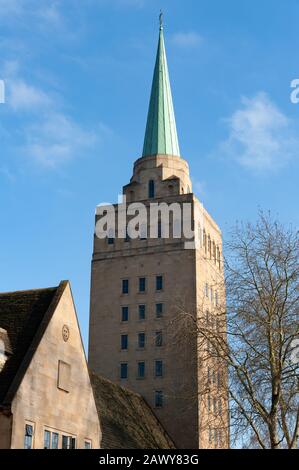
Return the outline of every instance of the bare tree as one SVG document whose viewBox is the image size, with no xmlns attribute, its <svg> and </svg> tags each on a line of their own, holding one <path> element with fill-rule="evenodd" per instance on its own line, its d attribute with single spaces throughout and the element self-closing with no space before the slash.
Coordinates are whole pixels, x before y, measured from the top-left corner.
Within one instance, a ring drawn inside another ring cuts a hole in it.
<svg viewBox="0 0 299 470">
<path fill-rule="evenodd" d="M 213 373 L 222 375 L 222 389 L 218 389 L 219 396 L 225 396 L 225 389 L 229 395 L 229 409 L 231 440 L 238 446 L 268 448 L 298 448 L 299 438 L 299 240 L 298 231 L 285 227 L 268 215 L 260 213 L 258 221 L 254 224 L 238 224 L 231 234 L 230 239 L 226 246 L 225 285 L 215 285 L 221 300 L 214 306 L 213 311 L 206 311 L 203 302 L 195 308 L 196 313 L 188 311 L 181 306 L 174 320 L 177 341 L 196 330 L 199 366 L 207 371 L 207 364 L 212 364 Z M 208 376 L 198 391 L 203 402 L 213 393 Z M 223 426 L 229 421 L 223 419 Z M 218 418 L 217 425 L 222 426 Z M 206 426 L 212 426 L 207 420 Z"/>
</svg>

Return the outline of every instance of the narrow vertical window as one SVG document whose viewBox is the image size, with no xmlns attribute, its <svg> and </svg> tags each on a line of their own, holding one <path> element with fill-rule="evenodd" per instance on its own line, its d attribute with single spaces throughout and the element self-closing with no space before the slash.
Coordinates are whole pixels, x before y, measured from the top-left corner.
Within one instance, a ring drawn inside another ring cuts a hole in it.
<svg viewBox="0 0 299 470">
<path fill-rule="evenodd" d="M 140 279 L 139 277 L 139 292 L 145 292 L 146 288 L 146 279 L 145 277 L 141 277 Z"/>
<path fill-rule="evenodd" d="M 158 377 L 162 377 L 163 373 L 163 364 L 162 360 L 156 360 L 155 363 L 155 376 Z"/>
<path fill-rule="evenodd" d="M 162 331 L 156 331 L 155 339 L 155 343 L 156 347 L 162 347 L 163 343 L 163 336 Z"/>
<path fill-rule="evenodd" d="M 128 364 L 126 363 L 121 363 L 120 368 L 120 378 L 123 379 L 127 379 L 128 377 Z"/>
<path fill-rule="evenodd" d="M 203 230 L 203 244 L 205 253 L 207 253 L 207 239 L 206 232 L 207 231 Z"/>
<path fill-rule="evenodd" d="M 137 372 L 138 378 L 144 378 L 145 376 L 145 362 L 143 361 L 139 361 L 141 362 L 138 362 Z"/>
<path fill-rule="evenodd" d="M 154 180 L 150 179 L 152 180 L 149 180 L 148 187 L 148 197 L 150 198 L 154 198 L 155 196 L 155 184 Z"/>
<path fill-rule="evenodd" d="M 162 238 L 162 226 L 161 221 L 158 221 L 158 238 Z"/>
<path fill-rule="evenodd" d="M 161 391 L 155 391 L 155 407 L 159 408 L 163 407 L 163 392 Z"/>
<path fill-rule="evenodd" d="M 139 348 L 143 349 L 145 346 L 145 333 L 139 333 L 138 336 L 138 348 Z"/>
<path fill-rule="evenodd" d="M 92 448 L 91 441 L 85 441 L 84 446 L 85 449 L 91 449 Z"/>
<path fill-rule="evenodd" d="M 145 316 L 146 306 L 144 305 L 139 305 L 138 310 L 139 316 L 139 320 L 145 320 Z"/>
<path fill-rule="evenodd" d="M 32 449 L 33 431 L 33 426 L 28 424 L 26 424 L 25 427 L 24 445 L 24 449 Z"/>
<path fill-rule="evenodd" d="M 62 449 L 70 449 L 70 441 L 69 436 L 67 436 L 63 435 L 62 438 Z"/>
<path fill-rule="evenodd" d="M 126 334 L 122 334 L 121 337 L 121 349 L 123 350 L 127 350 L 128 348 L 128 335 Z"/>
<path fill-rule="evenodd" d="M 163 304 L 161 303 L 157 303 L 156 306 L 156 318 L 162 318 L 163 314 Z"/>
<path fill-rule="evenodd" d="M 46 430 L 44 432 L 44 449 L 50 449 L 51 435 L 50 431 Z"/>
<path fill-rule="evenodd" d="M 124 294 L 128 294 L 129 292 L 129 280 L 127 279 L 123 279 L 122 282 L 122 293 Z"/>
<path fill-rule="evenodd" d="M 161 276 L 156 276 L 156 290 L 158 291 L 163 290 L 163 276 L 159 275 Z"/>
<path fill-rule="evenodd" d="M 127 322 L 129 318 L 129 308 L 127 306 L 123 306 L 121 309 L 121 316 L 122 322 Z"/>
<path fill-rule="evenodd" d="M 59 438 L 59 434 L 55 432 L 53 432 L 52 435 L 52 449 L 58 449 Z"/>
</svg>

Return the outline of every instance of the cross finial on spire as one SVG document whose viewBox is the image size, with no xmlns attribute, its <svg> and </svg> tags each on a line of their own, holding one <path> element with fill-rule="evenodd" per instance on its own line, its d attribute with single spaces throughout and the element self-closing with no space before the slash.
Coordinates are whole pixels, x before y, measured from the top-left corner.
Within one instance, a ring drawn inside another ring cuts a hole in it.
<svg viewBox="0 0 299 470">
<path fill-rule="evenodd" d="M 163 12 L 164 11 L 160 10 L 159 18 L 160 28 L 161 29 L 163 29 Z"/>
</svg>

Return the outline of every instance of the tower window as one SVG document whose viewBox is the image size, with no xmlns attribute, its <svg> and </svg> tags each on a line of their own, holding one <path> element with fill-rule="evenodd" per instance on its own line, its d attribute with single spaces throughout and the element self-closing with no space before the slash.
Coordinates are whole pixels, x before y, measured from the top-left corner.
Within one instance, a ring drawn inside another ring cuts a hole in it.
<svg viewBox="0 0 299 470">
<path fill-rule="evenodd" d="M 128 364 L 126 363 L 121 363 L 120 370 L 120 378 L 123 379 L 127 379 L 128 375 Z"/>
<path fill-rule="evenodd" d="M 139 292 L 145 292 L 146 288 L 146 279 L 145 277 L 141 277 L 140 279 L 139 277 Z"/>
<path fill-rule="evenodd" d="M 150 198 L 154 198 L 155 196 L 155 184 L 154 180 L 149 180 L 148 187 L 148 197 Z"/>
<path fill-rule="evenodd" d="M 156 290 L 159 291 L 163 290 L 163 276 L 159 275 L 160 276 L 156 276 Z"/>
<path fill-rule="evenodd" d="M 123 322 L 127 322 L 129 317 L 129 308 L 127 306 L 123 306 L 125 307 L 122 307 L 122 320 Z"/>
<path fill-rule="evenodd" d="M 128 335 L 126 334 L 122 334 L 121 337 L 121 349 L 123 350 L 127 350 L 128 348 Z"/>
<path fill-rule="evenodd" d="M 163 343 L 163 336 L 162 331 L 156 331 L 155 339 L 155 343 L 156 347 L 162 347 Z"/>
<path fill-rule="evenodd" d="M 207 253 L 207 238 L 205 230 L 203 230 L 203 244 L 205 253 Z"/>
<path fill-rule="evenodd" d="M 157 303 L 156 306 L 156 318 L 162 318 L 163 314 L 163 304 L 161 303 Z"/>
<path fill-rule="evenodd" d="M 158 221 L 158 238 L 162 238 L 162 228 L 161 221 Z"/>
<path fill-rule="evenodd" d="M 139 305 L 138 310 L 139 316 L 139 320 L 145 320 L 145 316 L 146 306 L 144 305 Z"/>
<path fill-rule="evenodd" d="M 139 333 L 138 336 L 138 347 L 142 349 L 145 347 L 145 333 Z"/>
<path fill-rule="evenodd" d="M 138 363 L 138 368 L 137 372 L 138 374 L 138 378 L 144 378 L 145 376 L 145 362 L 143 361 L 139 362 Z"/>
<path fill-rule="evenodd" d="M 163 407 L 163 392 L 161 391 L 155 391 L 155 407 L 159 408 Z"/>
<path fill-rule="evenodd" d="M 163 364 L 162 360 L 156 360 L 155 363 L 155 376 L 158 377 L 162 377 L 163 373 Z"/>
<path fill-rule="evenodd" d="M 122 282 L 122 293 L 124 294 L 128 294 L 129 292 L 129 280 L 127 279 L 123 279 Z"/>
</svg>

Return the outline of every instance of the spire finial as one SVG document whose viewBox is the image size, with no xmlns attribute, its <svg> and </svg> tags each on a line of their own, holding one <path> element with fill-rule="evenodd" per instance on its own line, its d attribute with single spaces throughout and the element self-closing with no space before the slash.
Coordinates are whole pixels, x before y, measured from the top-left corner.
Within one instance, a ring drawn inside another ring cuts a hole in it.
<svg viewBox="0 0 299 470">
<path fill-rule="evenodd" d="M 164 29 L 163 28 L 163 12 L 161 8 L 159 16 L 160 30 Z"/>
</svg>

